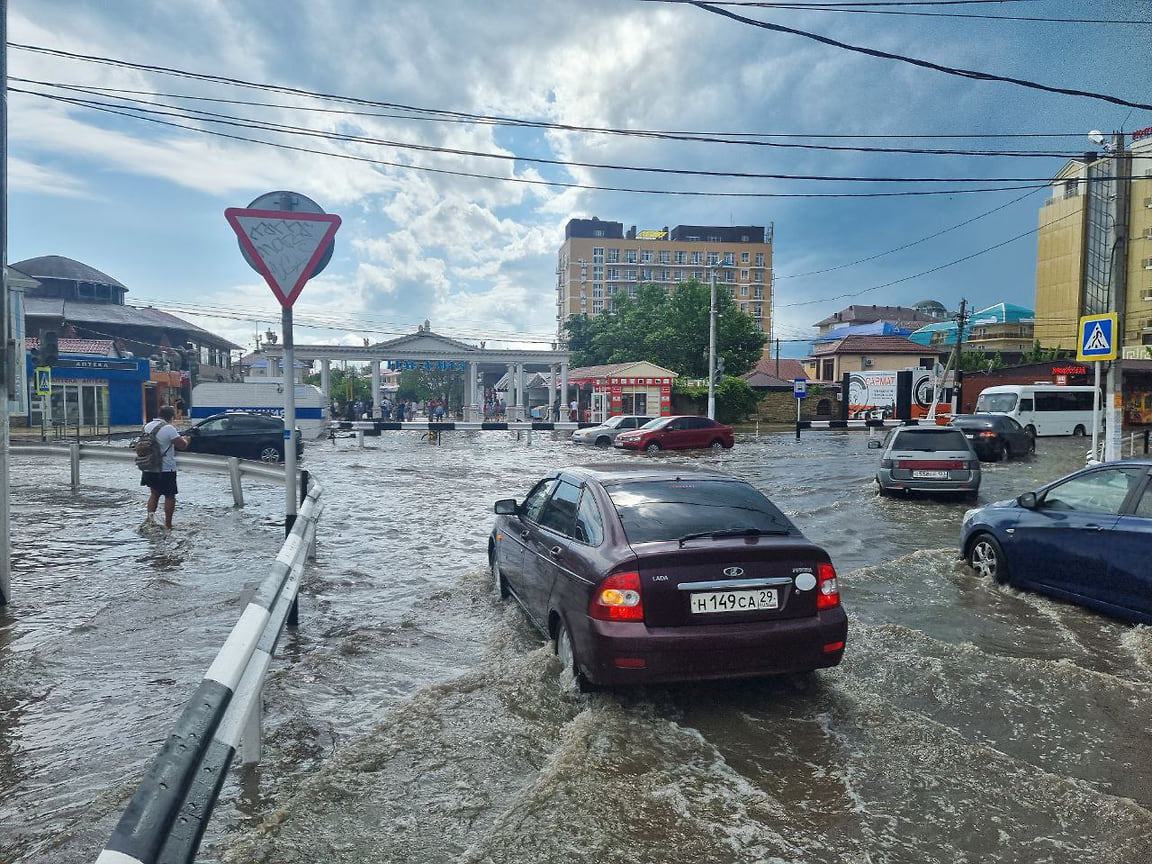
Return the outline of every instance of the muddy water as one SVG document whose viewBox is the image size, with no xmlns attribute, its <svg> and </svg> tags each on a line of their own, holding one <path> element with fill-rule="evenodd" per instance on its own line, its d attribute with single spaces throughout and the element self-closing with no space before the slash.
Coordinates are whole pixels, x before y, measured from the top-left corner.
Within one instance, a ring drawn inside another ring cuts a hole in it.
<svg viewBox="0 0 1152 864">
<path fill-rule="evenodd" d="M 1141 862 L 1152 860 L 1152 768 L 1149 759 L 1152 632 L 981 580 L 955 559 L 963 503 L 879 499 L 874 490 L 875 455 L 859 432 L 741 437 L 736 450 L 714 455 L 644 457 L 576 448 L 538 432 L 530 446 L 504 433 L 458 433 L 431 447 L 411 433 L 310 445 L 304 461 L 326 486 L 319 559 L 304 580 L 300 629 L 283 640 L 266 691 L 266 755 L 259 768 L 233 771 L 202 851 L 202 860 L 228 862 L 729 862 Z M 177 530 L 164 539 L 136 534 L 144 498 L 124 465 L 84 463 L 84 491 L 70 495 L 66 464 L 16 458 L 14 499 L 15 605 L 0 615 L 0 861 L 92 861 L 177 713 L 236 618 L 242 591 L 258 582 L 279 541 L 280 489 L 252 483 L 244 511 L 231 510 L 226 478 L 184 473 Z M 790 678 L 583 695 L 560 686 L 557 661 L 514 607 L 495 602 L 484 563 L 492 499 L 523 494 L 538 474 L 555 465 L 636 458 L 703 463 L 748 477 L 832 554 L 852 626 L 844 664 L 807 681 Z M 1085 448 L 1078 441 L 1042 439 L 1036 459 L 987 466 L 982 501 L 1008 497 L 1081 465 Z"/>
</svg>

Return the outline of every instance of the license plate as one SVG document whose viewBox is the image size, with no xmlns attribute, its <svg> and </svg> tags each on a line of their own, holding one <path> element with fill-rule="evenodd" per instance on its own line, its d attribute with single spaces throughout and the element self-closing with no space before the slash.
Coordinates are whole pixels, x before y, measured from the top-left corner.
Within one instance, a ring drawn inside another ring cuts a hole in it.
<svg viewBox="0 0 1152 864">
<path fill-rule="evenodd" d="M 948 472 L 941 470 L 914 470 L 911 475 L 915 479 L 948 479 Z"/>
<path fill-rule="evenodd" d="M 778 597 L 776 589 L 758 589 L 760 590 L 695 593 L 690 596 L 690 611 L 697 614 L 772 609 L 778 609 Z"/>
</svg>

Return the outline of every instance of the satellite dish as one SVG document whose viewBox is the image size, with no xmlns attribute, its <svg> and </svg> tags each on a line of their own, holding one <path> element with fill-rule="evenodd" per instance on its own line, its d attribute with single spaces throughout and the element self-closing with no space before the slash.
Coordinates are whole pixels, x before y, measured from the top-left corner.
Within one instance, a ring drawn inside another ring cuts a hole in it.
<svg viewBox="0 0 1152 864">
<path fill-rule="evenodd" d="M 1088 135 L 1088 139 L 1093 143 L 1101 146 L 1105 141 L 1105 136 L 1098 130 L 1091 130 Z"/>
</svg>

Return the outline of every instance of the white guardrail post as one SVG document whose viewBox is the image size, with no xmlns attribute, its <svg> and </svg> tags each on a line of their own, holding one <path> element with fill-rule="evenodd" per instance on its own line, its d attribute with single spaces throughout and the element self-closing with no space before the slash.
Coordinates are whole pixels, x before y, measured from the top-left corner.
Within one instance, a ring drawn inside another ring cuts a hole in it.
<svg viewBox="0 0 1152 864">
<path fill-rule="evenodd" d="M 97 860 L 97 864 L 150 864 L 193 861 L 230 765 L 242 740 L 245 763 L 259 759 L 261 694 L 264 676 L 291 606 L 295 601 L 306 557 L 322 509 L 319 484 L 313 483 L 290 533 L 283 544 L 272 569 L 249 602 L 160 750 Z"/>
</svg>

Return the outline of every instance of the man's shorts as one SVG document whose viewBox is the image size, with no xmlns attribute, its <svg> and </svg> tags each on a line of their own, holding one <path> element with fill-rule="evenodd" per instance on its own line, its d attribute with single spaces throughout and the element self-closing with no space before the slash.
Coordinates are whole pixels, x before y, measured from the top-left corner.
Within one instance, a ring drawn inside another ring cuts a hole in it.
<svg viewBox="0 0 1152 864">
<path fill-rule="evenodd" d="M 163 496 L 174 496 L 178 494 L 177 483 L 177 472 L 173 471 L 165 472 L 142 472 L 140 485 L 148 487 Z"/>
</svg>

